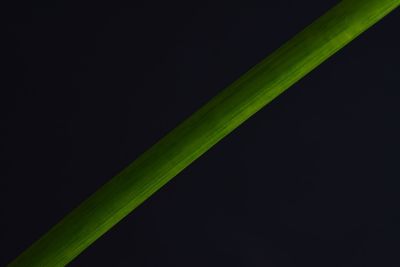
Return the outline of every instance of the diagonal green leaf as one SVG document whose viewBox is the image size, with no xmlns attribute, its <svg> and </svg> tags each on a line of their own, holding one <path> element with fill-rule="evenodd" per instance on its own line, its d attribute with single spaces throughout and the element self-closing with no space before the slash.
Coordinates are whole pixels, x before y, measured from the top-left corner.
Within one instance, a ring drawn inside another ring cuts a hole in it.
<svg viewBox="0 0 400 267">
<path fill-rule="evenodd" d="M 143 154 L 135 161 L 76 208 L 10 264 L 9 266 L 27 266 L 31 267 L 62 266 L 66 265 L 93 242 L 117 223 L 166 183 L 230 132 L 289 87 L 308 73 L 329 57 L 375 23 L 400 4 L 400 0 L 344 0 L 337 5 L 229 86 Z"/>
</svg>

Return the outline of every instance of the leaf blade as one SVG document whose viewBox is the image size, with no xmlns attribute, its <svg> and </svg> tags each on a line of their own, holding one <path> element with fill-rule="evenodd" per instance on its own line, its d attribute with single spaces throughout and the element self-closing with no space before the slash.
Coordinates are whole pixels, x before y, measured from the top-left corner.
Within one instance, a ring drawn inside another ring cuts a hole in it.
<svg viewBox="0 0 400 267">
<path fill-rule="evenodd" d="M 400 0 L 344 0 L 260 63 L 255 66 L 167 135 L 75 209 L 13 262 L 9 266 L 64 266 L 98 238 L 196 159 L 251 116 L 300 79 L 400 4 Z"/>
</svg>

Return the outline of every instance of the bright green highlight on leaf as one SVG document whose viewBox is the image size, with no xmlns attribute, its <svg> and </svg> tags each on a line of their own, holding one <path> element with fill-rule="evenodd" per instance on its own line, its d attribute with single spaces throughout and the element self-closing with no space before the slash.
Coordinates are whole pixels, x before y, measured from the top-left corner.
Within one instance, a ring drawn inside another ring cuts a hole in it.
<svg viewBox="0 0 400 267">
<path fill-rule="evenodd" d="M 378 21 L 400 4 L 400 0 L 344 0 L 321 17 L 249 71 L 196 112 L 152 147 L 75 209 L 10 264 L 9 266 L 44 267 L 65 266 L 91 244 L 181 171 L 215 144 L 251 116 L 341 48 Z"/>
</svg>

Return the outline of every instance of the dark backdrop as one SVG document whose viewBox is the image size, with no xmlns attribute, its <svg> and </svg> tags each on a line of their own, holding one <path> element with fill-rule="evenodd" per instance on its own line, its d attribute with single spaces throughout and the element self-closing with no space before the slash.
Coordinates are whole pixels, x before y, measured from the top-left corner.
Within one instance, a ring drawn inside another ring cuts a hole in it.
<svg viewBox="0 0 400 267">
<path fill-rule="evenodd" d="M 398 9 L 330 59 L 257 114 L 192 165 L 79 256 L 70 266 L 138 266 L 144 267 L 251 266 L 400 266 L 400 180 L 399 157 L 400 145 L 399 36 L 400 14 Z M 1 101 L 1 265 L 5 265 L 44 233 L 74 207 L 210 98 L 336 3 L 338 1 L 189 1 L 180 5 L 165 1 L 136 3 L 134 8 L 118 8 L 107 5 L 87 8 L 60 1 L 47 8 L 24 8 L 9 10 L 3 20 L 3 63 L 7 70 L 2 74 Z"/>
</svg>

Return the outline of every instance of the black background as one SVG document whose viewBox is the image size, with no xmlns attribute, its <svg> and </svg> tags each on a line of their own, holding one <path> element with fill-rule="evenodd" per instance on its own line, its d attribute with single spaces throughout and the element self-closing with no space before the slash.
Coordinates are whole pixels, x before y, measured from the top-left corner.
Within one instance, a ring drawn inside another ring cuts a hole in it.
<svg viewBox="0 0 400 267">
<path fill-rule="evenodd" d="M 73 261 L 70 266 L 333 266 L 400 266 L 400 181 L 399 158 L 400 144 L 399 37 L 400 13 L 397 9 L 278 98 L 208 152 Z M 1 152 L 1 265 L 5 265 L 96 189 L 214 95 L 331 7 L 338 1 L 207 1 L 173 4 L 168 1 L 138 3 L 132 8 L 118 8 L 107 5 L 89 8 L 58 2 L 47 8 L 28 7 L 7 11 L 3 19 L 3 63 L 7 70 L 3 73 L 1 95 Z"/>
</svg>

